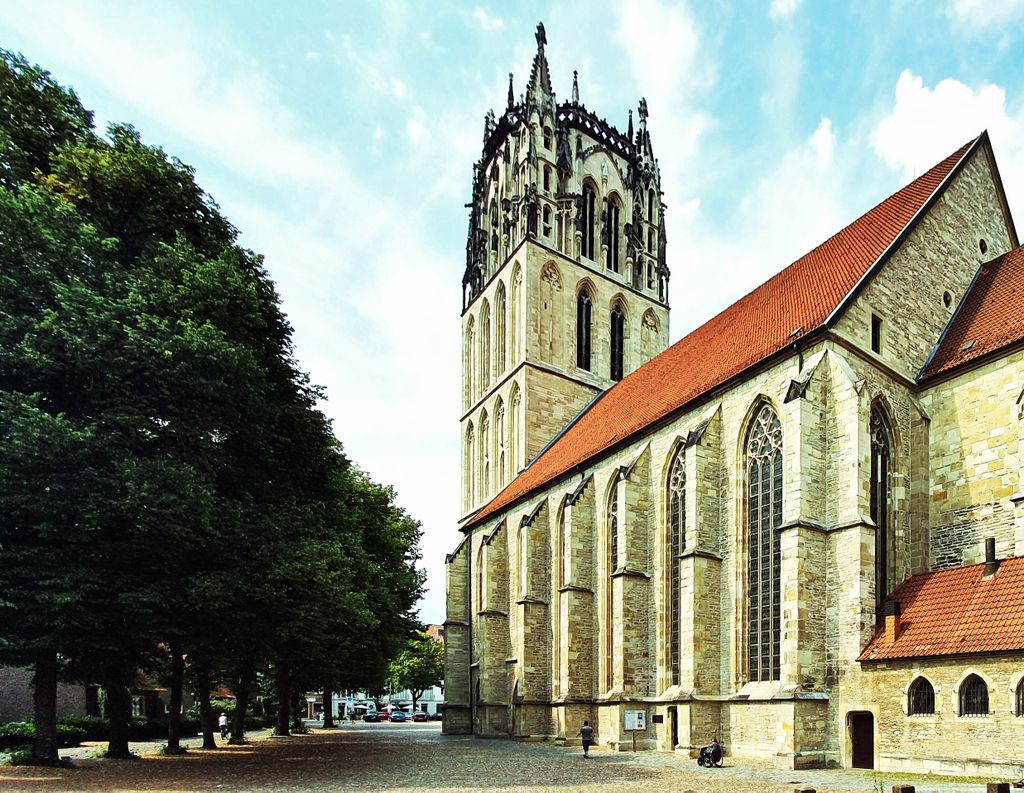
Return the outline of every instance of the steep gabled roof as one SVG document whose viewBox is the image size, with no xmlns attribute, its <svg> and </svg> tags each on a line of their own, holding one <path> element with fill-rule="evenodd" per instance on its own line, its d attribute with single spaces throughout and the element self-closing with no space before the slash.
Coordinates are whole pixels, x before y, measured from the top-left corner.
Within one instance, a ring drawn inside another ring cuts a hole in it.
<svg viewBox="0 0 1024 793">
<path fill-rule="evenodd" d="M 888 599 L 900 604 L 900 628 L 894 643 L 886 643 L 884 626 L 880 628 L 857 660 L 873 661 L 1024 650 L 1024 556 L 1003 559 L 995 575 L 986 577 L 984 563 L 913 576 L 900 585 Z"/>
<path fill-rule="evenodd" d="M 921 381 L 940 376 L 987 355 L 1024 340 L 1024 245 L 1008 252 L 982 266 L 922 374 Z"/>
<path fill-rule="evenodd" d="M 469 528 L 601 454 L 760 362 L 792 345 L 798 339 L 823 326 L 907 232 L 949 182 L 951 176 L 986 137 L 983 133 L 892 196 L 613 386 L 589 407 L 525 470 L 463 526 Z"/>
</svg>

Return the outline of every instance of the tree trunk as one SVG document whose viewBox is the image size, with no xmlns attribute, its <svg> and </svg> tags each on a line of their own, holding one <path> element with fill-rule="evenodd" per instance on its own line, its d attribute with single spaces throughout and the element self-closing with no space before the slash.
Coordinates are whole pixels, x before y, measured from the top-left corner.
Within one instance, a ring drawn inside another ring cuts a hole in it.
<svg viewBox="0 0 1024 793">
<path fill-rule="evenodd" d="M 296 688 L 292 691 L 291 697 L 292 731 L 303 735 L 307 732 L 303 720 L 305 716 L 305 700 L 303 696 L 303 692 Z"/>
<path fill-rule="evenodd" d="M 179 643 L 173 641 L 170 645 L 171 659 L 171 670 L 169 700 L 167 754 L 178 754 L 184 751 L 180 745 L 181 731 L 181 716 L 182 694 L 184 671 L 184 659 Z"/>
<path fill-rule="evenodd" d="M 334 692 L 329 690 L 329 686 L 324 686 L 324 729 L 331 729 L 334 725 Z"/>
<path fill-rule="evenodd" d="M 209 674 L 204 670 L 196 673 L 196 694 L 199 700 L 199 708 L 201 728 L 203 737 L 203 749 L 216 749 L 217 745 L 214 735 L 214 724 L 210 693 L 211 689 Z"/>
<path fill-rule="evenodd" d="M 87 685 L 85 691 L 85 703 L 86 715 L 93 716 L 101 716 L 102 714 L 99 702 L 99 687 L 95 685 Z"/>
<path fill-rule="evenodd" d="M 250 685 L 252 675 L 251 668 L 248 665 L 239 672 L 236 689 L 236 704 L 232 722 L 232 732 L 229 745 L 241 745 L 246 743 L 244 735 L 245 731 L 245 716 L 248 704 Z"/>
<path fill-rule="evenodd" d="M 277 717 L 274 735 L 279 736 L 290 736 L 289 728 L 291 704 L 291 683 L 288 665 L 279 662 L 276 666 L 275 686 L 276 686 L 278 700 Z"/>
<path fill-rule="evenodd" d="M 423 693 L 422 689 L 418 693 L 416 689 L 411 689 L 410 691 L 412 698 L 412 713 L 415 713 L 417 710 L 417 703 L 419 695 Z"/>
<path fill-rule="evenodd" d="M 132 756 L 129 749 L 129 727 L 131 708 L 131 699 L 129 690 L 122 680 L 116 678 L 106 686 L 108 716 L 110 724 L 107 758 L 126 759 Z"/>
<path fill-rule="evenodd" d="M 58 668 L 56 651 L 43 651 L 36 658 L 33 680 L 33 693 L 35 736 L 31 763 L 41 765 L 54 765 L 59 764 L 56 701 Z"/>
</svg>

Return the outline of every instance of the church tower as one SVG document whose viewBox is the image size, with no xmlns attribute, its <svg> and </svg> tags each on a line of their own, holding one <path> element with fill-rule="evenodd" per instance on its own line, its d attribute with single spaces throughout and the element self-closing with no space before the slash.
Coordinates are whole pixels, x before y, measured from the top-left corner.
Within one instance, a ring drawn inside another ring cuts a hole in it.
<svg viewBox="0 0 1024 793">
<path fill-rule="evenodd" d="M 499 492 L 583 409 L 608 388 L 666 348 L 668 336 L 668 272 L 660 176 L 647 127 L 647 103 L 640 99 L 636 131 L 631 110 L 625 135 L 581 104 L 575 71 L 571 101 L 558 103 L 550 82 L 544 26 L 538 24 L 536 54 L 525 93 L 516 98 L 510 74 L 507 105 L 500 117 L 490 110 L 485 119 L 482 156 L 475 165 L 463 283 L 462 368 L 463 518 L 467 517 Z"/>
</svg>

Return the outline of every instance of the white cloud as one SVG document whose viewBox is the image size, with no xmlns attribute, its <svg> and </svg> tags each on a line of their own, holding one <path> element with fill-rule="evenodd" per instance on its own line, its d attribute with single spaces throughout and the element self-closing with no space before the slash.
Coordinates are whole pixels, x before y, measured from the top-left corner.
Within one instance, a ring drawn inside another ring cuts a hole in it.
<svg viewBox="0 0 1024 793">
<path fill-rule="evenodd" d="M 947 9 L 947 15 L 960 27 L 976 32 L 1000 29 L 1019 22 L 1024 12 L 1024 0 L 950 0 Z"/>
<path fill-rule="evenodd" d="M 832 235 L 852 219 L 847 188 L 857 173 L 851 162 L 836 155 L 839 148 L 848 157 L 848 148 L 840 145 L 830 119 L 822 118 L 813 133 L 789 150 L 736 200 L 727 227 L 712 226 L 695 206 L 687 215 L 679 236 L 673 238 L 673 260 L 686 262 L 684 291 L 676 287 L 672 292 L 673 320 L 672 339 L 681 337 Z"/>
<path fill-rule="evenodd" d="M 482 29 L 486 31 L 495 31 L 504 28 L 504 21 L 500 18 L 490 16 L 484 9 L 477 7 L 473 13 L 473 17 L 479 22 Z"/>
<path fill-rule="evenodd" d="M 1007 113 L 1005 89 L 996 85 L 986 83 L 975 89 L 957 80 L 946 78 L 931 88 L 909 70 L 905 70 L 898 79 L 893 108 L 876 126 L 871 137 L 871 144 L 876 153 L 891 167 L 902 171 L 904 179 L 919 175 L 985 129 L 989 132 L 1011 208 L 1024 205 L 1024 117 Z"/>
<path fill-rule="evenodd" d="M 791 17 L 796 11 L 800 5 L 801 0 L 771 0 L 769 14 L 772 19 L 783 19 Z"/>
</svg>

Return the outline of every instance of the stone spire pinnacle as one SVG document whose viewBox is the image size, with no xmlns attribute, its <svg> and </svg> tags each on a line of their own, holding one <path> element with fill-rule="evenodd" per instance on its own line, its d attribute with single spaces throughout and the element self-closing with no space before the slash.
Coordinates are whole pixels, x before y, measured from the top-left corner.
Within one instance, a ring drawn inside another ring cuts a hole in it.
<svg viewBox="0 0 1024 793">
<path fill-rule="evenodd" d="M 530 77 L 526 92 L 527 100 L 539 108 L 547 107 L 550 103 L 552 92 L 548 65 L 545 52 L 546 36 L 543 23 L 539 23 L 536 30 L 537 50 L 533 63 Z"/>
<path fill-rule="evenodd" d="M 509 74 L 509 82 L 507 98 L 507 108 L 511 109 L 515 105 L 515 100 L 513 84 L 513 74 L 511 71 Z"/>
<path fill-rule="evenodd" d="M 578 71 L 574 69 L 573 74 L 572 99 L 573 104 L 579 104 L 579 96 L 578 75 Z"/>
</svg>

